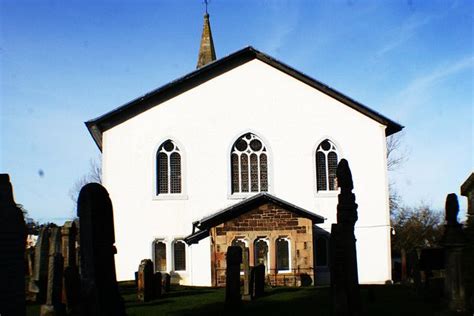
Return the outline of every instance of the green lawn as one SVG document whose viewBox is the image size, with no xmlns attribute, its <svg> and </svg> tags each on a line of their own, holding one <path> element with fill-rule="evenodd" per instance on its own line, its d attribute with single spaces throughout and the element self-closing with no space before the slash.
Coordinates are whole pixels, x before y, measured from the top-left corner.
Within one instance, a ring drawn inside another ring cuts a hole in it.
<svg viewBox="0 0 474 316">
<path fill-rule="evenodd" d="M 259 299 L 249 302 L 244 302 L 238 307 L 229 308 L 224 304 L 225 294 L 225 289 L 218 289 L 212 288 L 176 286 L 168 293 L 164 294 L 162 298 L 144 303 L 137 301 L 136 289 L 133 282 L 120 282 L 120 290 L 126 306 L 128 315 L 247 315 L 290 315 L 295 316 L 299 313 L 305 313 L 313 311 L 313 315 L 331 315 L 330 289 L 326 287 L 284 288 L 267 288 L 265 296 Z M 416 295 L 411 287 L 399 285 L 385 285 L 377 286 L 361 286 L 361 296 L 363 307 L 363 315 L 400 315 L 405 316 L 414 315 L 419 316 L 450 315 L 442 312 L 442 300 L 431 294 L 420 296 Z M 28 309 L 28 315 L 38 315 L 38 306 L 30 305 Z"/>
</svg>

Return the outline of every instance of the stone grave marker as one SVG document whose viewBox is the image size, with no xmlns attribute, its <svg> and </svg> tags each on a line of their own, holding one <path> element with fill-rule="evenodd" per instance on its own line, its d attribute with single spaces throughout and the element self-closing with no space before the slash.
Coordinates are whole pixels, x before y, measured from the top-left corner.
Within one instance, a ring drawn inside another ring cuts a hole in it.
<svg viewBox="0 0 474 316">
<path fill-rule="evenodd" d="M 91 183 L 86 185 L 81 189 L 78 200 L 78 214 L 80 223 L 79 236 L 80 240 L 81 278 L 81 308 L 84 314 L 93 316 L 100 315 L 125 315 L 124 304 L 119 292 L 116 276 L 114 256 L 117 251 L 114 245 L 115 242 L 112 204 L 107 191 L 104 187 L 96 183 Z"/>
<path fill-rule="evenodd" d="M 145 259 L 140 262 L 138 273 L 138 299 L 143 302 L 146 302 L 153 299 L 154 285 L 153 264 L 150 259 Z"/>
<path fill-rule="evenodd" d="M 254 294 L 255 298 L 258 298 L 263 296 L 264 295 L 265 277 L 265 265 L 261 264 L 260 264 L 255 267 L 254 268 L 255 272 L 253 273 L 255 274 L 254 279 L 255 277 L 254 286 Z"/>
<path fill-rule="evenodd" d="M 44 303 L 46 300 L 46 294 L 48 274 L 49 250 L 49 240 L 50 232 L 48 227 L 42 227 L 39 232 L 39 234 L 35 248 L 34 266 L 33 273 L 33 282 L 29 284 L 30 291 L 36 293 L 36 303 Z"/>
<path fill-rule="evenodd" d="M 163 288 L 166 293 L 170 292 L 170 289 L 171 277 L 169 273 L 165 273 L 164 276 L 164 281 L 163 279 L 164 286 Z"/>
<path fill-rule="evenodd" d="M 358 218 L 357 209 L 357 205 L 355 202 L 355 196 L 352 192 L 353 188 L 353 184 L 351 172 L 347 160 L 341 159 L 338 165 L 336 173 L 338 184 L 341 190 L 338 196 L 337 215 L 337 224 L 332 224 L 330 241 L 331 253 L 331 289 L 333 301 L 333 311 L 334 315 L 361 315 L 361 308 L 358 278 L 356 248 L 354 230 L 354 225 Z"/>
<path fill-rule="evenodd" d="M 25 260 L 26 228 L 22 211 L 16 204 L 14 200 L 12 187 L 8 174 L 0 174 L 0 274 L 0 315 L 25 315 L 26 311 L 25 298 L 25 269 L 26 265 Z"/>
<path fill-rule="evenodd" d="M 158 298 L 161 297 L 162 289 L 162 275 L 160 272 L 156 272 L 155 274 L 154 272 L 154 298 Z"/>
<path fill-rule="evenodd" d="M 242 262 L 242 248 L 239 246 L 229 246 L 227 250 L 226 261 L 226 294 L 225 301 L 226 299 L 226 304 L 233 305 L 237 304 L 241 302 L 240 285 L 240 265 Z"/>
</svg>

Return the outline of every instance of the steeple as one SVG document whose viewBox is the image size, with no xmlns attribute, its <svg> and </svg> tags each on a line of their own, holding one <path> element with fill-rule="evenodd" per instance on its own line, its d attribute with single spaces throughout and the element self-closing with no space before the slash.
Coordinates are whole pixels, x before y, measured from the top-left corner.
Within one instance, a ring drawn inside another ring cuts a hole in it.
<svg viewBox="0 0 474 316">
<path fill-rule="evenodd" d="M 216 60 L 216 56 L 213 42 L 209 19 L 209 15 L 207 12 L 207 2 L 206 5 L 206 12 L 204 16 L 204 23 L 199 52 L 198 59 L 197 67 L 198 69 L 210 63 L 215 60 Z"/>
</svg>

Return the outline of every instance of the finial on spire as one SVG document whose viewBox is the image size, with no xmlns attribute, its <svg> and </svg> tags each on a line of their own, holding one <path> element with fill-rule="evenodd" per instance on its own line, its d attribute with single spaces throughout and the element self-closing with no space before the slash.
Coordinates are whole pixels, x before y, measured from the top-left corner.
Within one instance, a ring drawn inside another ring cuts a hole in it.
<svg viewBox="0 0 474 316">
<path fill-rule="evenodd" d="M 213 42 L 210 24 L 209 19 L 209 15 L 207 11 L 207 7 L 210 0 L 203 0 L 206 7 L 206 12 L 204 16 L 204 23 L 199 52 L 198 59 L 197 67 L 198 69 L 210 63 L 215 60 L 216 60 L 216 56 Z"/>
</svg>

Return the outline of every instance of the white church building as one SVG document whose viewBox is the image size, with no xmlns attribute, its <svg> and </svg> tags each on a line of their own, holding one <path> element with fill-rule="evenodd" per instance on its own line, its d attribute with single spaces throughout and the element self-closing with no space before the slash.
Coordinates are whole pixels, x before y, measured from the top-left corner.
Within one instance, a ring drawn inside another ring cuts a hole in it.
<svg viewBox="0 0 474 316">
<path fill-rule="evenodd" d="M 218 285 L 226 246 L 239 243 L 250 249 L 250 265 L 264 263 L 267 267 L 267 273 L 275 277 L 296 276 L 303 271 L 317 284 L 328 282 L 328 240 L 331 224 L 336 222 L 337 184 L 335 172 L 338 161 L 343 158 L 347 159 L 351 167 L 358 210 L 358 220 L 355 227 L 359 277 L 360 283 L 384 283 L 391 278 L 390 224 L 386 150 L 386 137 L 400 131 L 402 126 L 362 104 L 252 47 L 246 47 L 220 59 L 216 59 L 208 15 L 206 14 L 196 70 L 86 123 L 91 135 L 102 152 L 103 184 L 109 192 L 113 204 L 117 254 L 115 258 L 118 280 L 132 280 L 142 259 L 152 258 L 156 271 L 169 272 L 174 281 L 182 284 L 205 286 Z"/>
</svg>

